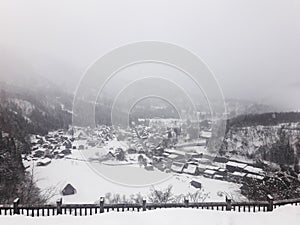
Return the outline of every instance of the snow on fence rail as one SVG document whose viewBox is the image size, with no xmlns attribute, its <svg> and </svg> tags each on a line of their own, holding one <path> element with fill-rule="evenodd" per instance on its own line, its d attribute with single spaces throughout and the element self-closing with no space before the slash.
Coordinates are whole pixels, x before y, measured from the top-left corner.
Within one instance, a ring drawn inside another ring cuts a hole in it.
<svg viewBox="0 0 300 225">
<path fill-rule="evenodd" d="M 194 208 L 227 211 L 249 212 L 268 211 L 272 211 L 274 208 L 289 204 L 294 205 L 300 205 L 300 198 L 274 201 L 272 196 L 268 195 L 266 201 L 238 202 L 232 202 L 231 199 L 226 198 L 226 202 L 202 202 L 198 203 L 194 202 L 189 202 L 186 198 L 183 203 L 148 203 L 144 199 L 142 204 L 133 204 L 129 203 L 119 204 L 105 204 L 103 196 L 102 198 L 101 196 L 99 204 L 62 204 L 62 199 L 59 199 L 55 205 L 38 205 L 32 206 L 19 204 L 20 200 L 16 198 L 12 205 L 0 205 L 0 215 L 9 215 L 20 214 L 28 216 L 49 216 L 63 214 L 76 215 L 74 216 L 92 215 L 112 211 L 143 211 L 161 208 Z"/>
</svg>

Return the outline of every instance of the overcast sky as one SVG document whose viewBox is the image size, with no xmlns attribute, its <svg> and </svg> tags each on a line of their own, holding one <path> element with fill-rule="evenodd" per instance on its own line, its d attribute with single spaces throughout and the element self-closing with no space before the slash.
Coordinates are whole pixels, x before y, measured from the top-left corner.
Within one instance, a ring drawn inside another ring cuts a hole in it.
<svg viewBox="0 0 300 225">
<path fill-rule="evenodd" d="M 76 86 L 86 68 L 99 57 L 117 47 L 132 42 L 147 40 L 154 40 L 174 43 L 191 50 L 207 63 L 221 84 L 226 98 L 237 98 L 254 100 L 260 102 L 275 104 L 296 109 L 300 109 L 300 1 L 296 0 L 213 0 L 177 1 L 173 0 L 165 1 L 159 0 L 143 1 L 139 0 L 131 1 L 127 0 L 119 1 L 111 0 L 107 1 L 97 0 L 93 1 L 85 0 L 80 1 L 72 0 L 35 0 L 18 1 L 10 0 L 0 0 L 0 46 L 21 56 L 49 79 L 62 81 L 69 80 L 71 88 Z"/>
</svg>

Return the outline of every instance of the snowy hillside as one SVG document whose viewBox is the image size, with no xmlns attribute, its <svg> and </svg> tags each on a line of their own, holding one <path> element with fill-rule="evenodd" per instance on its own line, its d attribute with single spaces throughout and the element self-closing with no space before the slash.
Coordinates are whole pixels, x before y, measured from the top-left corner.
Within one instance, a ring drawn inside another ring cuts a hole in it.
<svg viewBox="0 0 300 225">
<path fill-rule="evenodd" d="M 238 127 L 234 127 L 230 129 L 226 136 L 223 146 L 223 151 L 233 155 L 237 155 L 241 157 L 241 156 L 249 159 L 254 159 L 257 152 L 261 146 L 272 147 L 270 146 L 280 140 L 283 134 L 290 139 L 290 144 L 292 144 L 296 141 L 299 136 L 300 132 L 299 127 L 299 123 L 287 123 L 285 124 L 281 124 L 273 126 L 260 126 Z"/>
</svg>

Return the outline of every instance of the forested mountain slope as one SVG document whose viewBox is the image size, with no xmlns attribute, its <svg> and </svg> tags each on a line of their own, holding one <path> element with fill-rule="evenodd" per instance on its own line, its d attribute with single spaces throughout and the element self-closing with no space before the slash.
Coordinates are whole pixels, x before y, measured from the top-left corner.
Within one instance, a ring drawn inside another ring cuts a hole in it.
<svg viewBox="0 0 300 225">
<path fill-rule="evenodd" d="M 71 114 L 65 108 L 70 107 L 72 98 L 60 92 L 53 92 L 46 89 L 42 91 L 38 90 L 30 90 L 18 87 L 13 87 L 6 84 L 2 84 L 0 92 L 0 197 L 0 203 L 7 202 L 11 203 L 15 197 L 19 197 L 27 203 L 33 202 L 40 203 L 45 201 L 45 196 L 40 195 L 40 190 L 34 185 L 34 181 L 30 174 L 26 174 L 21 159 L 21 154 L 29 152 L 30 148 L 29 135 L 36 134 L 45 135 L 48 131 L 53 130 L 67 128 L 71 123 Z"/>
</svg>

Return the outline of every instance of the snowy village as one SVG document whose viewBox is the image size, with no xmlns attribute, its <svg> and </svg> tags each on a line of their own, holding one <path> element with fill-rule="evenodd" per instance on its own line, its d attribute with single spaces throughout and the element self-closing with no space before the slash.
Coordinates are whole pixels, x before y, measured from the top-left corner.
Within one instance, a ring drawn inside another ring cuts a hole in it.
<svg viewBox="0 0 300 225">
<path fill-rule="evenodd" d="M 0 6 L 0 225 L 100 225 L 296 225 L 300 224 L 300 15 L 300 0 L 154 0 L 150 1 L 140 0 L 109 1 L 99 0 L 76 1 L 72 0 L 28 0 L 24 1 L 2 0 Z"/>
<path fill-rule="evenodd" d="M 276 172 L 271 170 L 265 164 L 260 164 L 246 157 L 222 155 L 218 153 L 210 152 L 207 146 L 211 137 L 211 127 L 207 127 L 196 135 L 192 125 L 187 125 L 185 121 L 166 119 L 147 120 L 147 126 L 144 121 L 127 129 L 114 129 L 108 126 L 100 126 L 96 128 L 88 128 L 72 127 L 66 131 L 61 130 L 50 132 L 45 136 L 34 135 L 31 137 L 32 151 L 29 155 L 23 154 L 23 160 L 26 170 L 33 172 L 37 178 L 37 183 L 40 188 L 45 189 L 55 187 L 53 195 L 50 200 L 55 202 L 57 198 L 62 197 L 65 203 L 94 203 L 98 201 L 100 196 L 106 196 L 108 201 L 128 202 L 132 201 L 137 194 L 148 200 L 151 188 L 158 189 L 165 189 L 171 184 L 172 190 L 177 197 L 172 201 L 180 201 L 189 194 L 198 196 L 197 202 L 220 202 L 228 198 L 234 201 L 252 201 L 250 187 L 254 185 L 259 193 L 259 186 L 267 186 L 266 182 L 272 185 L 280 185 L 276 183 L 281 181 L 285 185 L 297 184 L 298 180 L 290 176 L 278 176 L 278 180 L 274 181 Z M 126 188 L 122 184 L 137 186 L 133 188 Z M 266 200 L 266 195 L 262 194 L 262 200 Z M 118 200 L 111 199 L 114 195 Z"/>
</svg>

